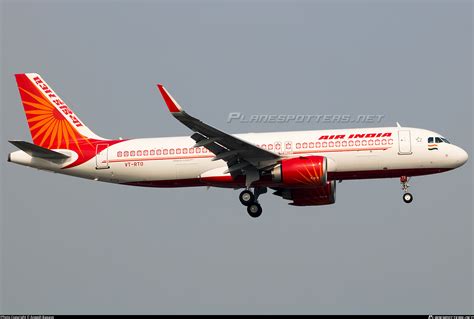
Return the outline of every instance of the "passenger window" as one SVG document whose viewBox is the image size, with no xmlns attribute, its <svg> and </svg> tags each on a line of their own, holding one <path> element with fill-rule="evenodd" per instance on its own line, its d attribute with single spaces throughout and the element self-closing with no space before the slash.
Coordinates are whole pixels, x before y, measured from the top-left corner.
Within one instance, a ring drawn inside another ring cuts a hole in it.
<svg viewBox="0 0 474 319">
<path fill-rule="evenodd" d="M 436 143 L 441 143 L 444 142 L 440 139 L 442 138 L 436 137 L 435 140 Z"/>
<path fill-rule="evenodd" d="M 433 143 L 433 137 L 429 137 L 428 139 L 428 143 Z"/>
</svg>

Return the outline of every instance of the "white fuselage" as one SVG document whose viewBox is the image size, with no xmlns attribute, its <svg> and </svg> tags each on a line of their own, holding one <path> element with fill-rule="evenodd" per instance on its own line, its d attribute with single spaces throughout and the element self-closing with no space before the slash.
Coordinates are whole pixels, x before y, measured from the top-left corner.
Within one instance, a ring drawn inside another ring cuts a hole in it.
<svg viewBox="0 0 474 319">
<path fill-rule="evenodd" d="M 467 159 L 467 153 L 457 146 L 447 143 L 437 143 L 436 149 L 428 149 L 428 138 L 441 135 L 424 129 L 400 127 L 373 128 L 257 133 L 235 134 L 234 136 L 285 157 L 316 155 L 325 156 L 328 160 L 328 175 L 330 179 L 356 179 L 422 175 L 441 172 L 461 166 Z M 115 144 L 98 153 L 87 161 L 77 166 L 73 165 L 77 155 L 69 150 L 55 150 L 72 156 L 64 162 L 56 163 L 46 160 L 32 157 L 21 150 L 9 154 L 9 161 L 24 165 L 74 176 L 108 182 L 145 186 L 165 187 L 200 186 L 206 177 L 215 178 L 230 175 L 226 172 L 227 164 L 222 160 L 211 161 L 214 155 L 203 147 L 193 148 L 195 141 L 189 137 L 162 137 L 125 140 Z M 211 186 L 226 186 L 211 183 Z"/>
</svg>

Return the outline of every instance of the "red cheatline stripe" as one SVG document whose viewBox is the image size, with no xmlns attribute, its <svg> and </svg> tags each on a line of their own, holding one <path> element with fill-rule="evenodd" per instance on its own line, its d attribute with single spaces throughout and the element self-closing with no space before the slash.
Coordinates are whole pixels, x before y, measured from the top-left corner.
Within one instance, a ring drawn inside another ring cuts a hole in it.
<svg viewBox="0 0 474 319">
<path fill-rule="evenodd" d="M 109 162 L 123 162 L 140 161 L 144 161 L 163 160 L 184 159 L 206 158 L 212 158 L 215 156 L 213 155 L 198 155 L 198 156 L 178 157 L 162 157 L 142 158 L 129 158 L 125 159 L 109 160 Z"/>
</svg>

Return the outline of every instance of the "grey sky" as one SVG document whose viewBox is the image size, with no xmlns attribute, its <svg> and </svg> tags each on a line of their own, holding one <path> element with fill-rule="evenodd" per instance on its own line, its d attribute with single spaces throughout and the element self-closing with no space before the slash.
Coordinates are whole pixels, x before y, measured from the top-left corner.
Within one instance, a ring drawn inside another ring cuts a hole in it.
<svg viewBox="0 0 474 319">
<path fill-rule="evenodd" d="M 469 1 L 402 1 L 208 2 L 204 1 L 88 2 L 2 1 L 1 6 L 1 170 L 1 313 L 116 314 L 230 313 L 235 314 L 316 314 L 473 313 L 472 97 L 472 26 L 473 4 Z M 296 208 L 270 193 L 262 196 L 263 214 L 258 220 L 251 219 L 237 199 L 238 192 L 211 188 L 157 189 L 137 188 L 94 182 L 30 169 L 5 162 L 7 153 L 14 150 L 7 139 L 31 140 L 13 74 L 24 72 L 38 72 L 94 132 L 108 138 L 188 135 L 189 131 L 169 115 L 155 86 L 160 81 L 190 114 L 231 133 L 268 131 L 343 128 L 342 124 L 259 124 L 225 123 L 229 112 L 285 114 L 385 114 L 382 125 L 391 126 L 398 120 L 402 125 L 426 128 L 440 133 L 470 153 L 471 160 L 456 171 L 412 179 L 413 204 L 403 204 L 398 180 L 348 181 L 338 185 L 335 206 Z"/>
</svg>

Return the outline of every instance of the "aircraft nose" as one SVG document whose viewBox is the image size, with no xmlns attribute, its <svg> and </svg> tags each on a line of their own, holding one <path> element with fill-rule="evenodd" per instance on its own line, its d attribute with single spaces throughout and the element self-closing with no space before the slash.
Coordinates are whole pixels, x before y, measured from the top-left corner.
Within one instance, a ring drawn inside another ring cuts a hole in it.
<svg viewBox="0 0 474 319">
<path fill-rule="evenodd" d="M 457 147 L 456 154 L 456 164 L 458 164 L 460 166 L 466 163 L 468 159 L 468 154 L 466 151 L 459 147 Z"/>
</svg>

